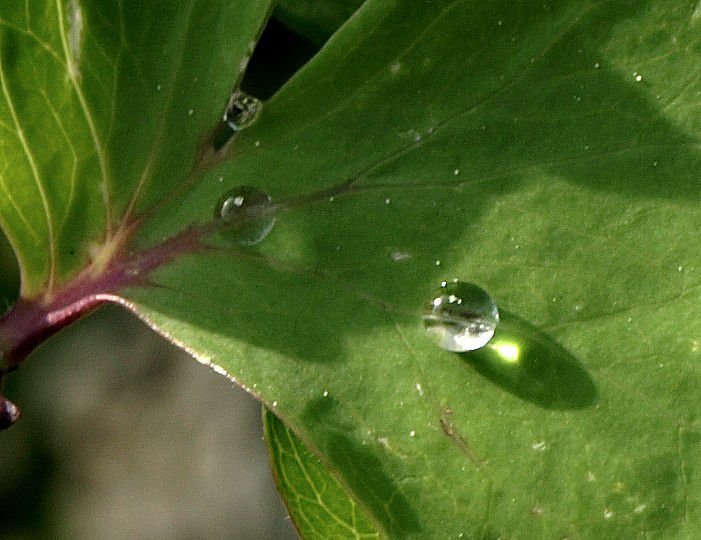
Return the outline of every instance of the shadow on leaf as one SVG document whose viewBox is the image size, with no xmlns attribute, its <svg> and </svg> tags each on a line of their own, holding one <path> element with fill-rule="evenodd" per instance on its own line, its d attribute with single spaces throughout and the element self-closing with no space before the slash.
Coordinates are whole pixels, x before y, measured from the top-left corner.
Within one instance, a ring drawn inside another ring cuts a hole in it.
<svg viewBox="0 0 701 540">
<path fill-rule="evenodd" d="M 461 355 L 477 372 L 499 386 L 522 399 L 532 402 L 549 409 L 581 409 L 593 404 L 598 396 L 595 383 L 573 355 L 546 334 L 515 315 L 502 311 L 501 320 L 494 337 L 489 344 L 481 349 Z"/>
<path fill-rule="evenodd" d="M 349 435 L 353 430 L 352 424 L 348 423 L 346 433 L 336 428 L 346 423 L 340 417 L 336 401 L 332 398 L 312 400 L 306 407 L 303 416 L 304 422 L 311 427 L 326 424 L 332 431 L 326 442 L 323 453 L 336 470 L 348 471 L 353 470 L 354 474 L 344 474 L 343 479 L 354 494 L 363 494 L 359 499 L 380 523 L 391 538 L 403 538 L 415 535 L 421 529 L 413 505 L 401 492 L 387 469 L 387 464 L 378 459 L 376 450 L 369 446 L 358 444 L 357 440 Z"/>
</svg>

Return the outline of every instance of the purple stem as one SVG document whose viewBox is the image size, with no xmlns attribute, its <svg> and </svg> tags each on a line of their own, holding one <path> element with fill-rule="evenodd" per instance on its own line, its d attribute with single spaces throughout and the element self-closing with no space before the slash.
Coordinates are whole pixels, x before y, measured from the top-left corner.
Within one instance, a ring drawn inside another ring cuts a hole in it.
<svg viewBox="0 0 701 540">
<path fill-rule="evenodd" d="M 95 309 L 106 302 L 119 300 L 118 292 L 126 287 L 149 284 L 148 276 L 155 270 L 182 255 L 211 250 L 203 241 L 203 237 L 214 230 L 213 222 L 202 225 L 191 227 L 157 245 L 141 251 L 117 256 L 105 272 L 97 276 L 91 276 L 89 268 L 64 285 L 48 302 L 41 299 L 21 299 L 0 320 L 0 381 L 4 374 L 16 369 L 36 346 L 72 322 Z"/>
</svg>

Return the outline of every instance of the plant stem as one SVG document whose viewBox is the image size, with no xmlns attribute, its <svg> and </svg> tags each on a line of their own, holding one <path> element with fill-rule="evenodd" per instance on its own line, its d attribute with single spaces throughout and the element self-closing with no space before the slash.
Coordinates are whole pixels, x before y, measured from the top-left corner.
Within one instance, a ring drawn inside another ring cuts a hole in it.
<svg viewBox="0 0 701 540">
<path fill-rule="evenodd" d="M 97 276 L 93 275 L 90 267 L 62 286 L 48 299 L 21 299 L 0 320 L 0 377 L 16 369 L 38 345 L 69 324 L 107 302 L 120 302 L 119 291 L 129 286 L 150 284 L 149 276 L 152 272 L 180 256 L 210 249 L 202 241 L 203 237 L 213 230 L 212 223 L 189 228 L 159 244 L 139 252 L 116 255 L 105 270 Z"/>
</svg>

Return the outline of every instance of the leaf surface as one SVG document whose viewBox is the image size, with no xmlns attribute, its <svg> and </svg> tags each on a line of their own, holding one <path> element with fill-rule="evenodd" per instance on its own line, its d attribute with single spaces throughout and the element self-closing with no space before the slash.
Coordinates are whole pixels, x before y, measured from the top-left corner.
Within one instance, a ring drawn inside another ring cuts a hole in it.
<svg viewBox="0 0 701 540">
<path fill-rule="evenodd" d="M 362 0 L 284 0 L 279 3 L 274 15 L 302 35 L 317 43 L 322 44 L 353 14 L 362 3 Z"/>
<path fill-rule="evenodd" d="M 387 535 L 395 538 L 520 537 L 624 538 L 639 535 L 692 538 L 700 534 L 699 320 L 701 120 L 701 11 L 695 2 L 560 2 L 556 4 L 496 2 L 370 0 L 265 107 L 258 123 L 236 137 L 226 163 L 209 171 L 140 226 L 134 246 L 146 250 L 190 225 L 208 222 L 223 191 L 239 184 L 260 187 L 287 206 L 269 237 L 254 249 L 224 248 L 185 256 L 150 277 L 156 286 L 132 287 L 123 293 L 134 309 L 167 337 L 228 374 L 274 410 L 308 448 L 317 453 Z M 441 281 L 454 277 L 479 284 L 495 297 L 503 317 L 493 342 L 481 351 L 456 355 L 439 349 L 423 331 L 420 314 Z M 182 133 L 166 129 L 177 140 L 159 147 L 159 170 L 137 201 L 144 210 L 186 176 L 185 160 L 172 164 Z M 193 157 L 198 146 L 182 141 Z"/>
</svg>

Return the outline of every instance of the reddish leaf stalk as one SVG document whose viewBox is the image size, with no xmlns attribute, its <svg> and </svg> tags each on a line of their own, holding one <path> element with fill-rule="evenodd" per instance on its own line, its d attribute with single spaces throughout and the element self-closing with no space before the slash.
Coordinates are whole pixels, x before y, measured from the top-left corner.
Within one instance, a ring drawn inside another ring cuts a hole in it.
<svg viewBox="0 0 701 540">
<path fill-rule="evenodd" d="M 28 300 L 21 298 L 0 320 L 0 384 L 4 375 L 18 368 L 31 352 L 39 345 L 61 329 L 105 303 L 122 301 L 118 292 L 130 286 L 150 284 L 149 274 L 180 256 L 214 249 L 203 243 L 203 238 L 214 229 L 213 223 L 190 227 L 177 235 L 143 251 L 128 253 L 118 253 L 100 275 L 93 275 L 90 267 L 60 288 L 48 301 L 41 298 Z M 15 404 L 0 396 L 0 407 L 6 414 L 1 415 L 6 421 L 0 421 L 0 429 L 10 426 L 20 416 Z"/>
</svg>

